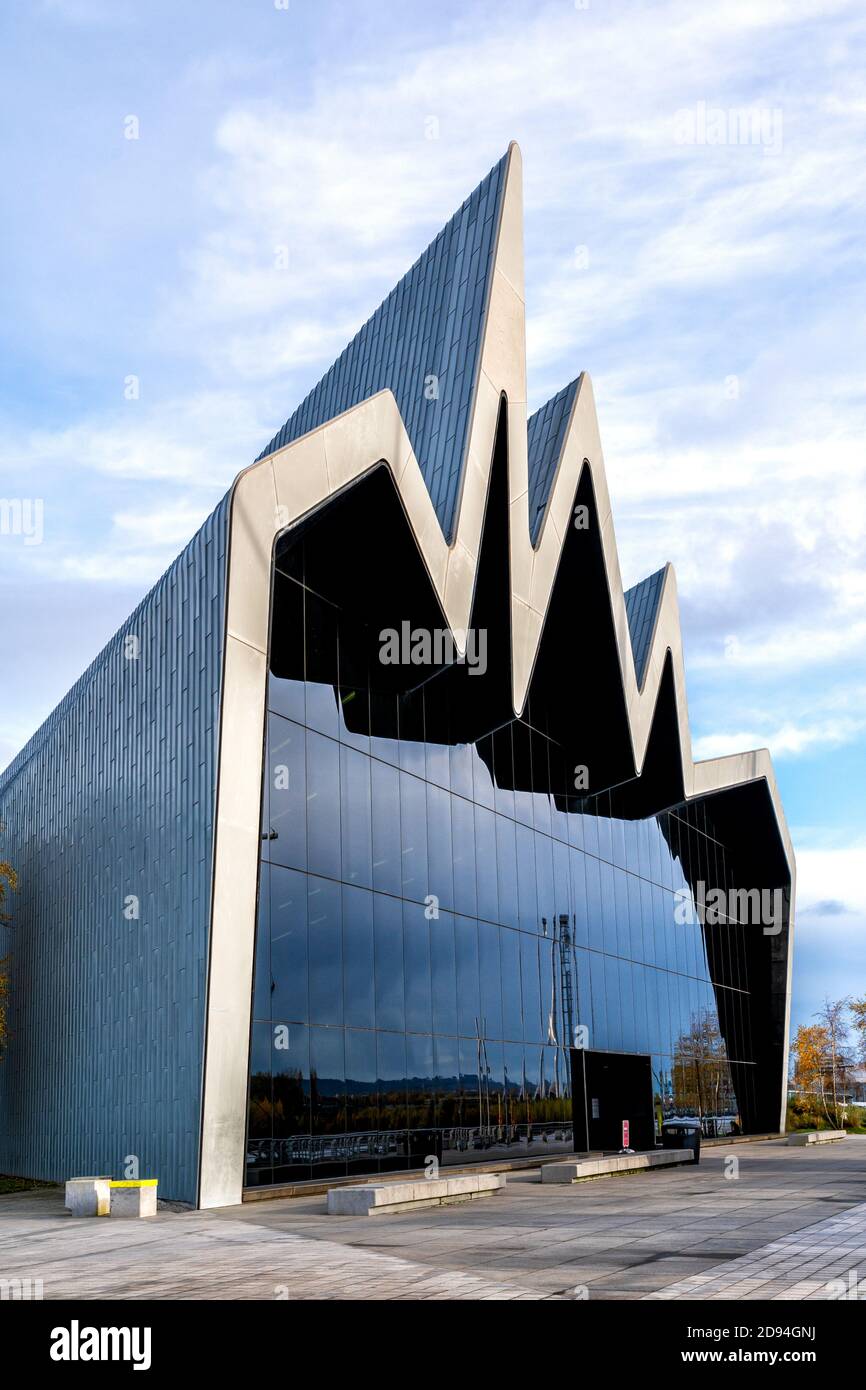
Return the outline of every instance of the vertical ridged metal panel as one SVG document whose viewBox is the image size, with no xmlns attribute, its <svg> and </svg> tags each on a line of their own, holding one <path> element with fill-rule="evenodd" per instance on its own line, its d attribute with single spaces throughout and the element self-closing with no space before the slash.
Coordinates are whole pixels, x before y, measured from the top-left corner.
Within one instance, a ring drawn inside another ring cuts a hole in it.
<svg viewBox="0 0 866 1390">
<path fill-rule="evenodd" d="M 527 422 L 528 464 L 528 509 L 530 536 L 533 546 L 538 538 L 544 513 L 561 453 L 566 431 L 571 414 L 578 383 L 576 378 L 537 410 Z"/>
<path fill-rule="evenodd" d="M 375 312 L 262 453 L 262 458 L 381 390 L 392 389 L 443 530 L 451 540 L 467 438 L 468 421 L 474 391 L 508 157 L 506 153 Z M 425 381 L 432 375 L 438 379 L 438 396 L 425 395 Z"/>
<path fill-rule="evenodd" d="M 10 1044 L 0 1067 L 0 1172 L 52 1179 L 99 1172 L 122 1177 L 126 1156 L 138 1156 L 141 1176 L 158 1176 L 161 1196 L 196 1201 L 201 1082 L 226 560 L 228 496 L 0 778 L 0 818 L 5 822 L 4 851 L 19 870 L 20 887 L 11 904 L 15 924 L 3 932 L 11 958 Z M 124 915 L 133 894 L 140 901 L 137 921 Z M 128 639 L 138 639 L 138 656 L 129 655 Z"/>
<path fill-rule="evenodd" d="M 652 636 L 666 566 L 624 592 L 624 597 L 638 686 L 642 684 Z"/>
</svg>

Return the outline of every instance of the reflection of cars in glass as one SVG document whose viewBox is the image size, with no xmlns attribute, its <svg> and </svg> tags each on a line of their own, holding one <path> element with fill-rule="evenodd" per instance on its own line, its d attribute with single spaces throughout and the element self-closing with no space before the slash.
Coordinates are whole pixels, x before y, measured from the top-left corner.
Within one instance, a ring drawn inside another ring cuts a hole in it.
<svg viewBox="0 0 866 1390">
<path fill-rule="evenodd" d="M 471 1147 L 476 1150 L 481 1149 L 487 1149 L 492 1146 L 493 1140 L 489 1134 L 482 1130 L 478 1130 L 473 1133 L 471 1140 Z"/>
<path fill-rule="evenodd" d="M 497 1124 L 431 1129 L 380 1131 L 315 1136 L 303 1134 L 271 1139 L 247 1139 L 246 1161 L 250 1171 L 350 1162 L 360 1165 L 368 1159 L 370 1171 L 375 1173 L 378 1161 L 407 1156 L 415 1166 L 421 1167 L 421 1159 L 433 1154 L 442 1159 L 445 1154 L 452 1154 L 451 1162 L 470 1161 L 471 1155 L 499 1151 L 504 1152 L 516 1145 L 522 1150 L 536 1151 L 542 1145 L 570 1145 L 573 1141 L 571 1129 L 560 1124 L 544 1125 Z"/>
<path fill-rule="evenodd" d="M 702 1126 L 705 1137 L 725 1137 L 741 1133 L 738 1116 L 729 1114 L 728 1115 L 710 1116 L 703 1117 Z"/>
</svg>

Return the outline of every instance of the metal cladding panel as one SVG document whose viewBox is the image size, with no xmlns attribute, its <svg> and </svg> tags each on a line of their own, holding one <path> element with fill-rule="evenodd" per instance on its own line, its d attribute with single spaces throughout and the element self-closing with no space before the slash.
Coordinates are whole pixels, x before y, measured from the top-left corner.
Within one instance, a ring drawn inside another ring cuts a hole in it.
<svg viewBox="0 0 866 1390">
<path fill-rule="evenodd" d="M 530 538 L 534 546 L 537 540 L 565 437 L 577 389 L 578 379 L 574 379 L 529 418 L 527 425 L 528 445 L 528 490 Z"/>
<path fill-rule="evenodd" d="M 638 685 L 642 684 L 647 659 L 649 655 L 652 635 L 665 572 L 664 567 L 628 590 L 624 594 L 626 611 Z"/>
<path fill-rule="evenodd" d="M 0 818 L 7 825 L 2 848 L 19 872 L 20 888 L 11 898 L 12 926 L 2 931 L 11 956 L 10 1039 L 0 1070 L 0 1171 L 47 1179 L 102 1173 L 122 1177 L 130 1155 L 138 1157 L 140 1176 L 158 1176 L 161 1196 L 196 1201 L 218 721 L 221 678 L 228 502 L 227 497 L 0 778 Z"/>
<path fill-rule="evenodd" d="M 508 155 L 499 161 L 364 326 L 259 457 L 264 457 L 387 387 L 394 394 L 445 536 L 451 540 L 467 439 L 467 426 L 474 391 Z"/>
</svg>

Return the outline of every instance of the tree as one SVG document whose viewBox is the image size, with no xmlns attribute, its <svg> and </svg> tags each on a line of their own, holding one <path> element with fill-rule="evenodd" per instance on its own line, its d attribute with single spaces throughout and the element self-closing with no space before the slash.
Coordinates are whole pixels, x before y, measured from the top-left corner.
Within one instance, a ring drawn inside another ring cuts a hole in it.
<svg viewBox="0 0 866 1390">
<path fill-rule="evenodd" d="M 823 1024 L 799 1025 L 792 1047 L 793 1063 L 793 1083 L 806 1095 L 816 1096 L 828 1124 L 833 1125 L 837 1121 L 829 1115 L 827 1086 L 832 1074 L 832 1047 L 828 1029 Z"/>
<path fill-rule="evenodd" d="M 822 1079 L 829 1042 L 825 1029 L 816 1023 L 812 1025 L 799 1025 L 792 1046 L 793 1070 L 793 1085 L 806 1092 L 812 1092 L 817 1090 Z"/>
<path fill-rule="evenodd" d="M 846 1047 L 849 1029 L 847 1015 L 851 1001 L 848 996 L 835 1002 L 825 998 L 824 1006 L 816 1015 L 826 1032 L 828 1044 L 829 1081 L 833 1099 L 834 1121 L 838 1128 L 840 1121 L 840 1091 L 844 1102 L 846 1091 L 850 1085 L 849 1071 L 851 1063 Z"/>
<path fill-rule="evenodd" d="M 853 1021 L 853 1026 L 856 1038 L 856 1048 L 858 1060 L 862 1065 L 866 1065 L 866 995 L 861 998 L 851 998 L 850 1003 L 850 1010 Z"/>
<path fill-rule="evenodd" d="M 850 1084 L 851 1057 L 847 1046 L 849 1030 L 847 1018 L 849 1009 L 853 1009 L 852 1002 L 848 997 L 835 1001 L 825 1000 L 824 1006 L 815 1016 L 820 1021 L 816 1024 L 799 1026 L 792 1047 L 794 1085 L 806 1093 L 818 1097 L 828 1123 L 838 1127 Z"/>
</svg>

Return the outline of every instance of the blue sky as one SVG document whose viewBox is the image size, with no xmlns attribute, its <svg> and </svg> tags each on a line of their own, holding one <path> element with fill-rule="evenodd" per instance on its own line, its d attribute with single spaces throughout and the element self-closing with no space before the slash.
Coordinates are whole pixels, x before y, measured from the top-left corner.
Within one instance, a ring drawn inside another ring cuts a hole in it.
<svg viewBox="0 0 866 1390">
<path fill-rule="evenodd" d="M 345 343 L 514 137 L 525 160 L 529 378 L 532 408 L 584 368 L 593 376 L 626 584 L 672 560 L 677 570 L 697 756 L 767 745 L 773 753 L 799 860 L 795 1020 L 807 1019 L 825 995 L 866 990 L 866 567 L 865 408 L 866 276 L 863 263 L 866 12 L 859 0 L 737 0 L 711 7 L 686 0 L 423 4 L 287 0 L 6 0 L 0 20 L 2 153 L 6 204 L 0 228 L 0 497 L 43 500 L 44 541 L 0 534 L 0 589 L 5 624 L 0 766 L 16 752 Z"/>
</svg>

